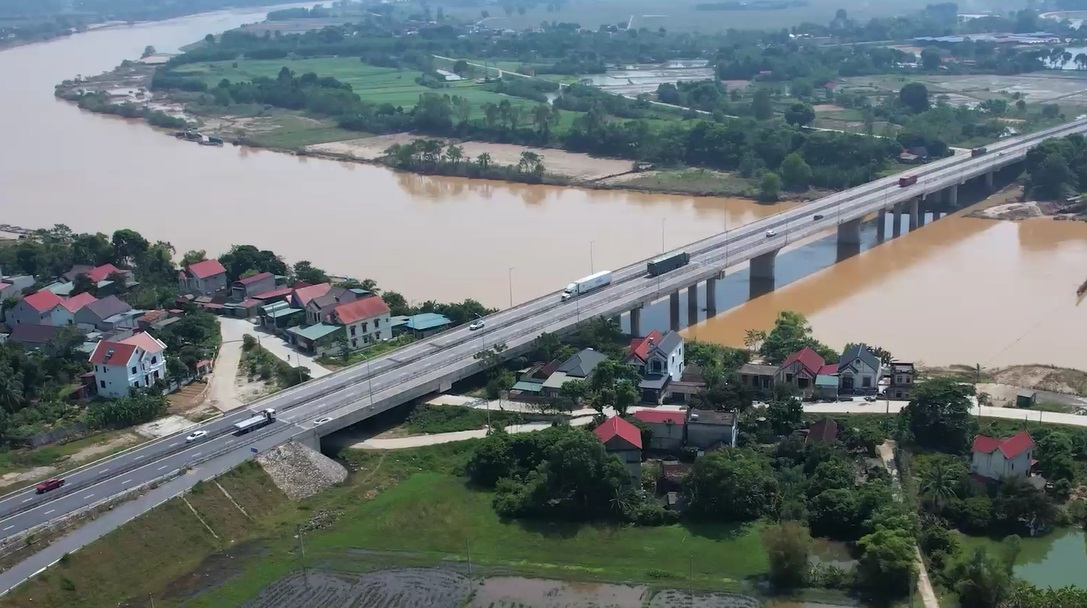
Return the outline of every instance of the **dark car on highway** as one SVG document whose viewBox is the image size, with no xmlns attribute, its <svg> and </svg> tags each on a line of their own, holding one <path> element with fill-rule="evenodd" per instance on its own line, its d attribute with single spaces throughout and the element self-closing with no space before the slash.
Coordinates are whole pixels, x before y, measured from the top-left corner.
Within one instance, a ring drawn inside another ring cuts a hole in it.
<svg viewBox="0 0 1087 608">
<path fill-rule="evenodd" d="M 820 214 L 815 214 L 813 218 L 814 221 L 818 221 L 824 219 L 824 215 Z"/>
<path fill-rule="evenodd" d="M 65 481 L 63 479 L 53 478 L 40 483 L 36 485 L 36 493 L 41 494 L 59 488 L 64 485 Z"/>
</svg>

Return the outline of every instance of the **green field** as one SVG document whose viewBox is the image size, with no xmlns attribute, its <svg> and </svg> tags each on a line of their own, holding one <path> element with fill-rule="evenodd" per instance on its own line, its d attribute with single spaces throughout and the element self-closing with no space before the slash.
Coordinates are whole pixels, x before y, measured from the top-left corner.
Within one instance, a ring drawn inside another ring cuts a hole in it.
<svg viewBox="0 0 1087 608">
<path fill-rule="evenodd" d="M 481 105 L 487 102 L 498 104 L 505 99 L 515 105 L 537 105 L 532 101 L 498 94 L 482 89 L 480 85 L 470 81 L 452 82 L 444 89 L 433 89 L 415 83 L 415 79 L 422 75 L 420 71 L 378 67 L 363 63 L 356 58 L 336 57 L 324 58 L 226 61 L 192 64 L 179 67 L 175 72 L 199 77 L 210 86 L 215 86 L 224 78 L 233 82 L 250 80 L 256 77 L 276 77 L 282 67 L 289 67 L 297 76 L 311 71 L 322 77 L 332 77 L 351 85 L 353 89 L 363 100 L 380 104 L 387 103 L 407 109 L 415 105 L 420 95 L 427 93 L 455 95 L 468 99 L 473 104 L 473 117 L 482 116 Z"/>
</svg>

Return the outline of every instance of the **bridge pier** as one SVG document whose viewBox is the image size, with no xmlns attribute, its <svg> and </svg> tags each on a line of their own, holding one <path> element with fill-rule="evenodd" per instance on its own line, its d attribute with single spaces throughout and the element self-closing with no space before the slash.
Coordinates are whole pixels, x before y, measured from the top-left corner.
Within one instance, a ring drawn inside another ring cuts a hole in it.
<svg viewBox="0 0 1087 608">
<path fill-rule="evenodd" d="M 958 184 L 950 186 L 946 190 L 946 202 L 949 208 L 953 209 L 957 208 L 958 188 Z"/>
<path fill-rule="evenodd" d="M 670 329 L 674 331 L 679 331 L 680 327 L 679 317 L 680 309 L 680 303 L 679 292 L 675 291 L 670 294 L 669 299 L 669 311 Z"/>
<path fill-rule="evenodd" d="M 641 305 L 629 311 L 630 325 L 630 335 L 633 337 L 641 337 L 640 324 L 640 320 L 642 309 Z"/>
<path fill-rule="evenodd" d="M 839 245 L 854 245 L 860 243 L 860 235 L 861 217 L 838 224 L 837 237 Z"/>
<path fill-rule="evenodd" d="M 717 278 L 709 278 L 706 282 L 706 301 L 707 319 L 711 318 L 717 314 L 716 305 L 716 288 Z"/>
<path fill-rule="evenodd" d="M 991 193 L 994 189 L 994 171 L 989 171 L 984 175 L 985 183 L 985 187 L 986 191 Z"/>
<path fill-rule="evenodd" d="M 687 287 L 687 309 L 688 313 L 687 326 L 692 326 L 698 322 L 698 284 Z"/>
<path fill-rule="evenodd" d="M 913 231 L 920 226 L 919 214 L 920 202 L 920 198 L 914 198 L 909 201 L 909 231 Z"/>
<path fill-rule="evenodd" d="M 775 286 L 775 276 L 776 256 L 779 250 L 776 249 L 750 259 L 750 297 L 755 298 L 760 296 L 773 290 Z"/>
<path fill-rule="evenodd" d="M 887 209 L 880 209 L 877 214 L 877 238 L 879 242 L 883 242 L 886 239 Z"/>
<path fill-rule="evenodd" d="M 451 390 L 453 382 L 451 379 L 443 379 L 439 381 L 438 393 L 445 393 Z"/>
<path fill-rule="evenodd" d="M 892 210 L 892 237 L 897 239 L 901 234 L 901 222 L 903 210 L 903 203 L 896 203 Z"/>
</svg>

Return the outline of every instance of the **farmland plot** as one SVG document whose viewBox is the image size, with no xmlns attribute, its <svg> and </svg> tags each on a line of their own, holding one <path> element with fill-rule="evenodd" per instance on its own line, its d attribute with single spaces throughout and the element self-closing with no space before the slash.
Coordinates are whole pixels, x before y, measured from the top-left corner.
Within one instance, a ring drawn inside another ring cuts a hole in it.
<svg viewBox="0 0 1087 608">
<path fill-rule="evenodd" d="M 384 570 L 362 575 L 309 571 L 305 578 L 301 573 L 294 573 L 263 589 L 255 599 L 245 604 L 243 608 L 331 608 L 354 607 L 379 608 L 411 608 L 422 606 L 437 608 L 455 608 L 463 604 L 470 594 L 469 581 L 455 572 L 439 569 L 407 569 Z"/>
</svg>

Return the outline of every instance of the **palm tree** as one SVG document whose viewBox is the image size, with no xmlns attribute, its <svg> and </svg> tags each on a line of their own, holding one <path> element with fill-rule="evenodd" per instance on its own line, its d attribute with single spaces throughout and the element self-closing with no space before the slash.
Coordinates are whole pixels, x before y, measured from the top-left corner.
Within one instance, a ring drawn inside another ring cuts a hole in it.
<svg viewBox="0 0 1087 608">
<path fill-rule="evenodd" d="M 483 110 L 485 122 L 488 128 L 494 128 L 499 116 L 499 108 L 494 103 L 488 102 L 483 104 L 482 108 Z"/>
<path fill-rule="evenodd" d="M 932 502 L 936 514 L 940 512 L 941 504 L 957 496 L 958 481 L 955 477 L 955 473 L 948 462 L 943 459 L 937 459 L 923 471 L 920 477 L 919 491 L 922 497 Z"/>
<path fill-rule="evenodd" d="M 456 167 L 463 158 L 463 149 L 455 144 L 450 144 L 447 149 L 445 154 L 447 159 Z"/>
<path fill-rule="evenodd" d="M 758 350 L 758 346 L 763 342 L 764 342 L 767 336 L 766 332 L 762 330 L 749 329 L 745 331 L 744 345 L 750 350 L 754 351 Z"/>
<path fill-rule="evenodd" d="M 477 157 L 476 161 L 481 170 L 485 170 L 489 168 L 491 164 L 492 158 L 490 154 L 486 152 L 481 152 Z"/>
<path fill-rule="evenodd" d="M 540 104 L 535 107 L 532 112 L 532 116 L 538 132 L 542 139 L 547 139 L 550 131 L 549 127 L 551 111 L 550 106 L 544 104 Z"/>
</svg>

